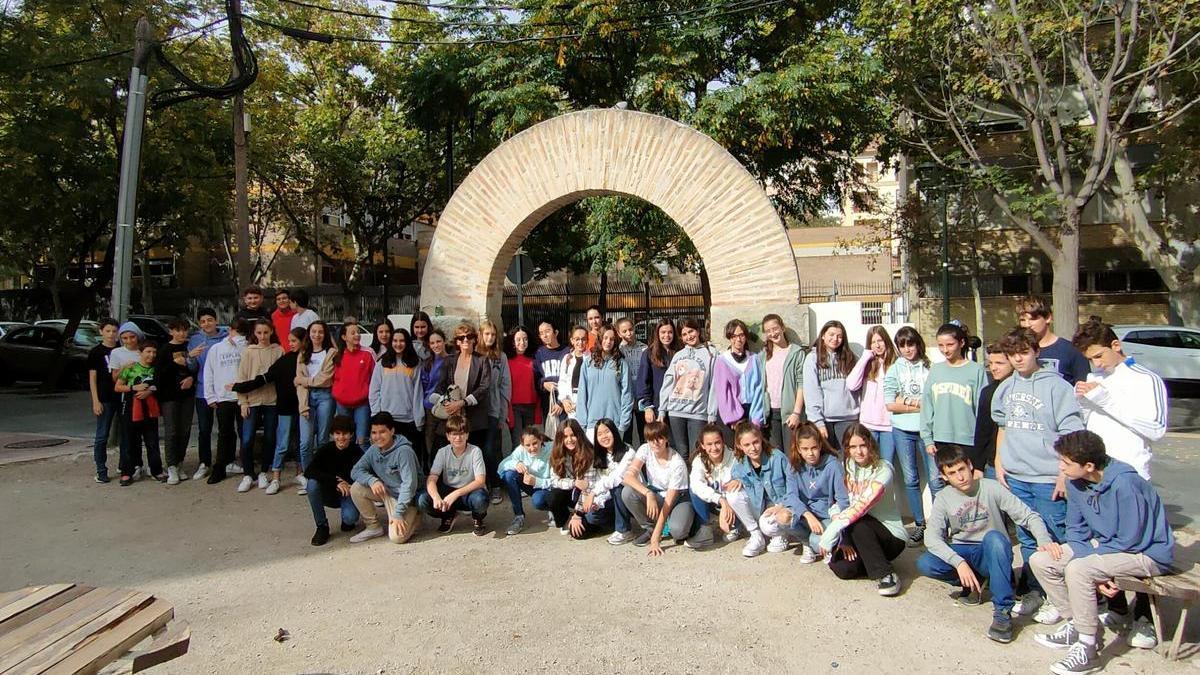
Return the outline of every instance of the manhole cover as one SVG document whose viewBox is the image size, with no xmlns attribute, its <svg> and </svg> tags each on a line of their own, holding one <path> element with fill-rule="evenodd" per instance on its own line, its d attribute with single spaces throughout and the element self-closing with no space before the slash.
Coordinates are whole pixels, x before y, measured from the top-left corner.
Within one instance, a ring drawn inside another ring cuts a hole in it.
<svg viewBox="0 0 1200 675">
<path fill-rule="evenodd" d="M 63 445 L 70 442 L 66 439 L 50 438 L 52 439 L 38 439 L 8 443 L 4 447 L 7 449 L 32 449 L 53 447 Z"/>
</svg>

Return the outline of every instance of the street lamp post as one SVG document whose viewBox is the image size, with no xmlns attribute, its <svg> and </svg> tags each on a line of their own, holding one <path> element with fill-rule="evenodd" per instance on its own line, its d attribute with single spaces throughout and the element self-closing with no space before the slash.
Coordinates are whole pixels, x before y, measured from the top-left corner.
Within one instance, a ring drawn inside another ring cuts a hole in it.
<svg viewBox="0 0 1200 675">
<path fill-rule="evenodd" d="M 949 323 L 951 315 L 950 308 L 950 271 L 948 238 L 949 234 L 948 221 L 948 207 L 949 193 L 943 186 L 942 191 L 942 224 L 941 255 L 941 279 L 943 304 L 942 319 L 943 324 Z"/>
</svg>

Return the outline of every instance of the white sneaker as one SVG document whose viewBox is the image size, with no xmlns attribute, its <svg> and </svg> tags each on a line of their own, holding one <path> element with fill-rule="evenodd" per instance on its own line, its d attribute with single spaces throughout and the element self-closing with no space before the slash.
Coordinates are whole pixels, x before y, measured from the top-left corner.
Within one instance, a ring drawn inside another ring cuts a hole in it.
<svg viewBox="0 0 1200 675">
<path fill-rule="evenodd" d="M 731 543 L 736 541 L 740 539 L 742 535 L 741 531 L 737 527 L 733 527 L 728 533 L 723 534 L 724 541 L 727 543 Z"/>
<path fill-rule="evenodd" d="M 1140 649 L 1155 649 L 1158 645 L 1158 641 L 1153 624 L 1150 620 L 1143 618 L 1139 618 L 1133 622 L 1127 637 L 1127 643 L 1132 647 Z"/>
<path fill-rule="evenodd" d="M 380 537 L 384 535 L 384 528 L 379 527 L 365 529 L 350 538 L 350 544 L 362 543 L 374 538 Z"/>
<path fill-rule="evenodd" d="M 1010 612 L 1011 616 L 1015 617 L 1032 615 L 1039 610 L 1045 600 L 1040 594 L 1035 591 L 1029 591 L 1017 599 Z"/>
<path fill-rule="evenodd" d="M 135 466 L 131 475 L 131 479 L 136 482 L 142 477 L 143 466 Z"/>
<path fill-rule="evenodd" d="M 306 489 L 307 484 L 307 480 L 302 474 L 298 474 L 293 478 L 294 482 L 299 488 Z"/>
<path fill-rule="evenodd" d="M 249 476 L 243 476 L 237 488 L 237 493 L 245 493 L 249 491 L 253 488 L 254 484 L 254 479 Z"/>
<path fill-rule="evenodd" d="M 615 532 L 606 539 L 608 543 L 615 546 L 622 545 L 633 541 L 636 537 L 630 532 Z"/>
<path fill-rule="evenodd" d="M 1058 623 L 1062 618 L 1061 614 L 1051 601 L 1046 600 L 1034 616 L 1035 622 L 1045 625 L 1053 625 Z"/>
<path fill-rule="evenodd" d="M 802 545 L 799 563 L 804 564 L 811 564 L 816 562 L 821 559 L 820 554 L 811 549 L 808 545 Z"/>
<path fill-rule="evenodd" d="M 772 537 L 766 550 L 770 553 L 780 553 L 786 551 L 788 547 L 788 541 L 786 536 L 780 535 L 781 536 Z"/>
<path fill-rule="evenodd" d="M 503 499 L 501 489 L 497 487 L 491 489 L 490 498 L 490 503 L 493 505 L 497 505 L 501 503 Z"/>
<path fill-rule="evenodd" d="M 226 465 L 226 474 L 238 474 L 243 473 L 243 468 L 239 463 L 235 462 L 231 462 Z"/>
<path fill-rule="evenodd" d="M 271 480 L 265 490 L 267 495 L 274 495 L 278 493 L 280 489 L 280 482 L 277 480 Z"/>
<path fill-rule="evenodd" d="M 167 482 L 168 485 L 178 485 L 180 481 L 180 472 L 176 466 L 170 466 L 167 470 L 168 477 Z"/>
<path fill-rule="evenodd" d="M 258 488 L 264 490 L 270 485 L 270 480 L 265 472 L 259 472 L 257 482 Z"/>
<path fill-rule="evenodd" d="M 179 475 L 180 482 L 189 480 L 191 477 L 187 472 L 183 470 L 182 466 L 177 466 L 178 471 Z"/>
<path fill-rule="evenodd" d="M 141 467 L 142 476 L 146 478 L 152 478 L 153 476 L 149 468 L 147 467 Z"/>
<path fill-rule="evenodd" d="M 307 482 L 305 484 L 299 487 L 296 494 L 302 496 L 307 495 Z"/>
<path fill-rule="evenodd" d="M 742 556 L 749 558 L 755 557 L 762 554 L 766 550 L 767 546 L 766 538 L 758 530 L 751 534 L 750 539 L 747 544 L 742 548 Z"/>
<path fill-rule="evenodd" d="M 206 478 L 209 474 L 209 469 L 208 465 L 201 463 L 196 471 L 191 477 L 196 480 L 201 480 Z"/>
</svg>

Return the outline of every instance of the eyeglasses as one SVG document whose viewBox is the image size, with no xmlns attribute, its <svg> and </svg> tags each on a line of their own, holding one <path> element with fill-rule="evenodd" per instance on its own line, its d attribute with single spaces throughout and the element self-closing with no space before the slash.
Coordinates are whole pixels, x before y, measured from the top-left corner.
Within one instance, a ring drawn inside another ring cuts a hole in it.
<svg viewBox="0 0 1200 675">
<path fill-rule="evenodd" d="M 467 335 L 459 335 L 454 338 L 455 342 L 472 341 L 476 339 L 475 336 Z"/>
<path fill-rule="evenodd" d="M 730 339 L 735 338 L 743 338 L 747 337 L 747 334 L 743 332 L 735 332 L 730 338 Z"/>
</svg>

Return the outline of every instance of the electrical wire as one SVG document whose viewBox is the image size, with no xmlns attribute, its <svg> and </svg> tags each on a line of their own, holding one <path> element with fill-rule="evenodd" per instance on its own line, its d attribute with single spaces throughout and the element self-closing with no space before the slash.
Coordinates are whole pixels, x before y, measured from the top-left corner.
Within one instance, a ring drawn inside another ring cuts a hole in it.
<svg viewBox="0 0 1200 675">
<path fill-rule="evenodd" d="M 133 47 L 96 54 L 92 56 L 56 63 L 35 66 L 21 72 L 26 73 L 66 67 L 122 56 L 134 52 Z M 229 17 L 223 17 L 205 25 L 193 28 L 183 32 L 170 35 L 157 43 L 164 44 L 172 41 L 213 27 L 227 21 Z"/>
<path fill-rule="evenodd" d="M 153 107 L 157 110 L 182 102 L 199 98 L 209 98 L 224 100 L 234 97 L 244 91 L 256 81 L 258 74 L 257 58 L 251 46 L 244 36 L 243 15 L 235 11 L 233 0 L 226 0 L 226 19 L 229 23 L 234 71 L 222 85 L 206 85 L 190 77 L 168 59 L 160 42 L 154 46 L 154 53 L 157 60 L 182 86 L 158 92 L 152 97 Z"/>
</svg>

